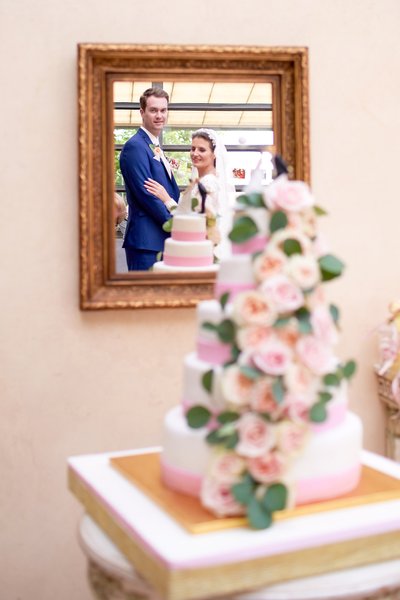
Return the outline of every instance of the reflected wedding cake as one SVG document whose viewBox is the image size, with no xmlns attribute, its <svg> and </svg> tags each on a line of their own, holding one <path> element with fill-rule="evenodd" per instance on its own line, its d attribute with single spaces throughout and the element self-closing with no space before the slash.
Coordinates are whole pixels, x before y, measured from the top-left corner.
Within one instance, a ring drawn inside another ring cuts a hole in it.
<svg viewBox="0 0 400 600">
<path fill-rule="evenodd" d="M 259 191 L 248 191 L 238 198 L 238 207 L 231 232 L 232 254 L 221 261 L 215 286 L 215 299 L 199 303 L 197 308 L 198 330 L 195 351 L 184 358 L 182 403 L 168 412 L 164 421 L 161 463 L 162 480 L 167 487 L 200 498 L 203 505 L 217 516 L 246 515 L 252 527 L 260 529 L 270 526 L 275 511 L 296 505 L 326 500 L 348 493 L 358 485 L 361 471 L 362 426 L 359 418 L 347 409 L 347 385 L 356 368 L 354 361 L 343 362 L 336 356 L 334 348 L 338 338 L 339 309 L 325 299 L 324 284 L 342 274 L 343 262 L 327 251 L 317 230 L 317 217 L 325 211 L 316 206 L 308 186 L 303 182 L 289 180 L 279 160 L 280 172 L 272 183 Z M 186 231 L 186 221 L 177 221 L 177 231 Z M 181 241 L 172 236 L 172 245 Z"/>
</svg>

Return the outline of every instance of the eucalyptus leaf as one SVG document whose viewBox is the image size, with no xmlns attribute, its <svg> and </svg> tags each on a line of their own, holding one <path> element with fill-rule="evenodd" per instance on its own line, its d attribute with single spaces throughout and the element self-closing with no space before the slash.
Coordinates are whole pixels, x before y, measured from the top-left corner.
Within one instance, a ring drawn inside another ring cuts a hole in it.
<svg viewBox="0 0 400 600">
<path fill-rule="evenodd" d="M 316 402 L 311 408 L 309 414 L 311 422 L 320 423 L 325 421 L 327 416 L 327 411 L 326 406 L 324 402 Z"/>
<path fill-rule="evenodd" d="M 203 374 L 202 379 L 202 385 L 205 390 L 210 393 L 212 389 L 213 379 L 214 373 L 212 369 Z"/>
<path fill-rule="evenodd" d="M 249 198 L 248 198 L 247 194 L 240 194 L 236 199 L 237 202 L 245 206 L 249 206 L 250 204 Z"/>
<path fill-rule="evenodd" d="M 231 343 L 234 341 L 236 332 L 236 326 L 234 322 L 230 319 L 225 319 L 218 325 L 217 330 L 218 336 L 221 341 L 225 343 Z"/>
<path fill-rule="evenodd" d="M 234 411 L 225 411 L 220 413 L 217 417 L 217 421 L 222 424 L 229 423 L 239 420 L 240 414 Z"/>
<path fill-rule="evenodd" d="M 257 192 L 252 192 L 247 194 L 248 201 L 248 205 L 254 207 L 258 208 L 262 207 L 266 208 L 264 201 L 263 196 L 261 193 Z"/>
<path fill-rule="evenodd" d="M 254 493 L 254 486 L 253 482 L 248 479 L 244 479 L 244 480 L 238 483 L 232 485 L 231 492 L 236 501 L 242 504 L 248 504 L 252 500 Z"/>
<path fill-rule="evenodd" d="M 340 384 L 340 377 L 335 373 L 330 373 L 326 375 L 325 375 L 323 379 L 323 383 L 328 386 L 339 386 Z"/>
<path fill-rule="evenodd" d="M 283 402 L 284 396 L 284 389 L 283 382 L 281 377 L 277 377 L 274 382 L 272 386 L 272 392 L 275 400 L 277 404 L 281 404 Z"/>
<path fill-rule="evenodd" d="M 334 304 L 330 304 L 329 306 L 329 310 L 333 320 L 336 324 L 338 323 L 340 316 L 340 312 L 339 308 L 335 305 Z"/>
<path fill-rule="evenodd" d="M 302 254 L 302 248 L 298 240 L 292 239 L 288 239 L 284 241 L 283 245 L 283 249 L 284 253 L 288 256 L 291 256 L 295 254 Z"/>
<path fill-rule="evenodd" d="M 259 529 L 259 530 L 268 528 L 272 523 L 272 516 L 270 511 L 261 504 L 257 499 L 253 497 L 249 502 L 247 506 L 247 514 L 250 525 L 255 529 Z"/>
<path fill-rule="evenodd" d="M 314 205 L 313 207 L 314 211 L 315 212 L 317 216 L 324 216 L 328 214 L 328 213 L 325 209 L 318 205 Z"/>
<path fill-rule="evenodd" d="M 227 449 L 234 449 L 237 445 L 239 441 L 239 436 L 237 432 L 236 431 L 232 433 L 232 434 L 225 438 L 224 442 Z"/>
<path fill-rule="evenodd" d="M 251 380 L 256 380 L 260 378 L 262 374 L 261 371 L 256 368 L 244 365 L 239 368 L 241 373 L 246 377 Z"/>
<path fill-rule="evenodd" d="M 343 375 L 346 379 L 350 379 L 354 374 L 356 371 L 357 366 L 354 360 L 351 360 L 346 363 L 342 369 Z"/>
<path fill-rule="evenodd" d="M 269 486 L 264 495 L 262 499 L 262 503 L 265 508 L 272 512 L 283 510 L 286 506 L 288 495 L 288 491 L 285 485 L 281 483 L 276 483 Z"/>
<path fill-rule="evenodd" d="M 272 327 L 279 328 L 286 326 L 290 321 L 291 317 L 281 317 L 277 319 Z"/>
<path fill-rule="evenodd" d="M 225 292 L 225 293 L 221 295 L 219 301 L 222 309 L 224 309 L 229 299 L 230 294 L 229 292 Z"/>
<path fill-rule="evenodd" d="M 209 331 L 214 331 L 215 333 L 218 329 L 218 327 L 216 324 L 209 322 L 206 322 L 202 323 L 202 328 Z"/>
<path fill-rule="evenodd" d="M 200 406 L 194 406 L 189 409 L 186 414 L 186 419 L 189 427 L 197 429 L 206 426 L 210 420 L 212 416 L 210 411 L 206 407 Z"/>
<path fill-rule="evenodd" d="M 239 244 L 249 240 L 253 237 L 258 233 L 258 228 L 256 224 L 253 219 L 248 216 L 243 216 L 238 218 L 234 224 L 232 229 L 228 236 L 231 241 Z"/>
<path fill-rule="evenodd" d="M 205 438 L 207 443 L 211 445 L 217 445 L 221 444 L 221 438 L 220 438 L 218 430 L 212 430 Z"/>
<path fill-rule="evenodd" d="M 270 233 L 273 233 L 278 230 L 283 229 L 287 226 L 288 222 L 288 219 L 286 214 L 282 211 L 276 211 L 272 216 L 270 220 L 269 229 L 270 229 Z"/>
<path fill-rule="evenodd" d="M 192 197 L 191 202 L 191 208 L 193 212 L 198 205 L 199 205 L 199 201 L 196 197 Z"/>
<path fill-rule="evenodd" d="M 325 403 L 329 402 L 332 398 L 333 397 L 331 393 L 330 392 L 322 391 L 324 392 L 319 392 L 318 397 L 319 395 L 319 401 Z"/>
<path fill-rule="evenodd" d="M 323 281 L 328 281 L 337 277 L 341 275 L 344 269 L 344 263 L 334 256 L 329 254 L 323 256 L 318 259 L 321 275 Z"/>
</svg>

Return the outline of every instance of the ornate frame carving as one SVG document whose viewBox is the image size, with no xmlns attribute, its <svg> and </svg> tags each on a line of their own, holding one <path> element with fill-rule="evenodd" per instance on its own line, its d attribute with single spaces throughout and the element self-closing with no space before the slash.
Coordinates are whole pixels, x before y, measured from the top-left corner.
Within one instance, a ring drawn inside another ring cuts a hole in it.
<svg viewBox="0 0 400 600">
<path fill-rule="evenodd" d="M 127 274 L 116 273 L 112 212 L 113 208 L 113 104 L 112 87 L 115 80 L 142 78 L 172 77 L 176 80 L 204 80 L 211 76 L 215 79 L 227 81 L 274 81 L 274 128 L 277 151 L 284 156 L 295 178 L 310 182 L 308 79 L 308 49 L 299 47 L 249 47 L 91 44 L 79 44 L 78 49 L 79 166 L 80 270 L 80 306 L 82 310 L 122 308 L 175 307 L 194 306 L 200 300 L 212 297 L 214 275 L 205 276 L 192 273 L 186 275 L 174 274 L 163 275 L 136 272 Z"/>
</svg>

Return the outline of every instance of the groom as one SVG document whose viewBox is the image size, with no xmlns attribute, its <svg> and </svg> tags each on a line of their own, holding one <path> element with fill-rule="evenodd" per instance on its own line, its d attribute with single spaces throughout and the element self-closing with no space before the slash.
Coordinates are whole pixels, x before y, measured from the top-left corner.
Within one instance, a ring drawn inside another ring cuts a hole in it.
<svg viewBox="0 0 400 600">
<path fill-rule="evenodd" d="M 162 152 L 158 147 L 159 142 L 158 138 L 167 122 L 169 96 L 163 89 L 154 87 L 146 90 L 140 98 L 140 112 L 142 119 L 142 127 L 124 144 L 120 157 L 120 167 L 125 182 L 129 212 L 123 246 L 125 250 L 128 270 L 149 270 L 156 261 L 157 254 L 164 249 L 164 241 L 170 235 L 163 230 L 162 226 L 171 216 L 163 202 L 145 190 L 144 183 L 149 177 L 164 186 L 168 193 L 177 202 L 179 198 L 179 190 L 169 165 Z"/>
</svg>

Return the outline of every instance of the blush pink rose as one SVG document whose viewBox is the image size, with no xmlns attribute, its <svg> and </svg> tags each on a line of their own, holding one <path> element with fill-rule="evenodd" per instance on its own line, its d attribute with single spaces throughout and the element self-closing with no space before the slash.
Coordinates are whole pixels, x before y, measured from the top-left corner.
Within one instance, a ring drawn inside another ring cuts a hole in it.
<svg viewBox="0 0 400 600">
<path fill-rule="evenodd" d="M 239 294 L 235 297 L 233 304 L 233 316 L 236 322 L 240 325 L 262 325 L 269 326 L 273 324 L 277 317 L 277 313 L 274 304 L 263 294 L 257 291 L 250 290 Z"/>
<path fill-rule="evenodd" d="M 274 429 L 267 421 L 253 413 L 247 412 L 239 419 L 237 427 L 237 432 L 239 436 L 239 441 L 236 447 L 236 451 L 239 455 L 247 457 L 253 457 L 262 456 L 271 449 L 275 442 Z"/>
<path fill-rule="evenodd" d="M 278 313 L 285 313 L 294 311 L 300 308 L 304 303 L 304 297 L 302 292 L 297 285 L 286 276 L 282 274 L 272 276 L 261 284 L 261 290 L 266 296 L 276 307 Z"/>
<path fill-rule="evenodd" d="M 324 343 L 330 345 L 336 344 L 338 340 L 338 336 L 337 329 L 327 305 L 319 305 L 311 313 L 310 321 L 315 337 L 319 339 Z"/>
<path fill-rule="evenodd" d="M 243 506 L 236 501 L 231 491 L 231 484 L 223 483 L 211 477 L 204 477 L 201 490 L 201 501 L 204 507 L 212 511 L 218 517 L 239 515 L 244 514 L 245 510 Z"/>
<path fill-rule="evenodd" d="M 284 402 L 284 413 L 292 422 L 301 423 L 308 423 L 309 419 L 309 410 L 315 400 L 313 397 L 300 394 L 289 393 L 285 395 Z"/>
<path fill-rule="evenodd" d="M 308 433 L 308 427 L 302 422 L 281 421 L 277 426 L 277 447 L 284 455 L 293 455 L 299 453 L 304 446 Z"/>
<path fill-rule="evenodd" d="M 244 460 L 234 452 L 224 452 L 217 455 L 213 460 L 210 467 L 210 475 L 220 483 L 231 484 L 237 482 L 244 470 L 246 465 Z"/>
<path fill-rule="evenodd" d="M 252 358 L 254 363 L 260 370 L 269 375 L 283 375 L 287 369 L 292 359 L 292 351 L 289 347 L 276 337 L 271 337 L 257 350 L 253 353 Z"/>
<path fill-rule="evenodd" d="M 337 365 L 337 361 L 330 348 L 322 341 L 312 335 L 308 335 L 299 339 L 296 345 L 296 350 L 302 363 L 314 373 L 318 375 L 324 375 L 335 370 Z"/>
<path fill-rule="evenodd" d="M 254 381 L 243 374 L 237 365 L 232 365 L 224 369 L 221 378 L 221 388 L 223 397 L 229 405 L 240 408 L 249 405 L 253 387 L 254 385 Z"/>
<path fill-rule="evenodd" d="M 267 207 L 273 210 L 279 209 L 290 212 L 298 212 L 313 205 L 314 201 L 309 188 L 307 184 L 301 181 L 296 181 L 290 180 L 285 176 L 280 176 L 273 181 L 265 190 L 264 199 Z"/>
<path fill-rule="evenodd" d="M 248 459 L 247 462 L 248 469 L 253 478 L 257 481 L 263 483 L 269 483 L 279 481 L 285 473 L 286 467 L 286 462 L 284 457 L 279 451 L 272 451 L 263 456 Z"/>
</svg>

